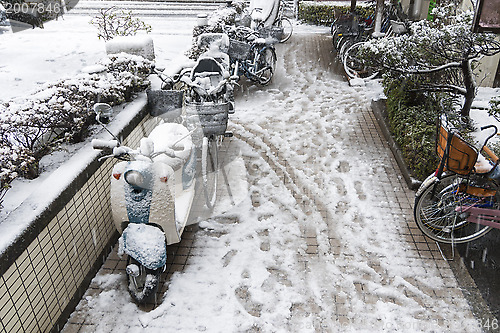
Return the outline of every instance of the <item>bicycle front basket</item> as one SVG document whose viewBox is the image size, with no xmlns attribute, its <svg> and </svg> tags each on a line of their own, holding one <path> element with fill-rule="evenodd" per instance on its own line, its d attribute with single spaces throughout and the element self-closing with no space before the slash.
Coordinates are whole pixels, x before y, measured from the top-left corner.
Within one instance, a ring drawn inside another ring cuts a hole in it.
<svg viewBox="0 0 500 333">
<path fill-rule="evenodd" d="M 259 37 L 267 39 L 271 39 L 277 42 L 281 40 L 283 38 L 284 30 L 282 27 L 272 26 L 268 26 L 270 27 L 265 27 L 259 30 Z"/>
<path fill-rule="evenodd" d="M 183 91 L 179 90 L 148 90 L 147 92 L 148 108 L 150 115 L 154 117 L 158 116 L 162 116 L 166 117 L 170 119 L 174 119 L 182 114 L 183 95 Z"/>
<path fill-rule="evenodd" d="M 188 125 L 188 129 L 199 128 L 203 131 L 203 136 L 220 135 L 224 135 L 227 128 L 229 108 L 229 103 L 186 103 L 186 112 Z"/>
<path fill-rule="evenodd" d="M 231 39 L 229 44 L 229 48 L 228 53 L 229 57 L 234 60 L 238 60 L 242 61 L 247 59 L 250 53 L 251 47 L 252 46 L 248 43 L 242 42 L 232 39 Z"/>
<path fill-rule="evenodd" d="M 441 125 L 438 130 L 436 145 L 436 151 L 438 155 L 444 163 L 444 167 L 450 171 L 462 175 L 467 175 L 472 172 L 478 157 L 478 150 L 472 146 L 461 138 L 458 134 L 448 130 L 443 126 Z"/>
<path fill-rule="evenodd" d="M 390 20 L 390 22 L 392 29 L 395 34 L 402 34 L 407 32 L 407 29 L 404 23 L 399 21 Z"/>
</svg>

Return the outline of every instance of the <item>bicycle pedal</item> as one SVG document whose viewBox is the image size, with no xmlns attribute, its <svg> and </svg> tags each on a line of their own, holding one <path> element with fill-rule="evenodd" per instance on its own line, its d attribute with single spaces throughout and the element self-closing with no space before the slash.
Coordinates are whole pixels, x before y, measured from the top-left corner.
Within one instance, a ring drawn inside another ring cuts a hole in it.
<svg viewBox="0 0 500 333">
<path fill-rule="evenodd" d="M 231 132 L 225 132 L 224 135 L 224 137 L 229 138 L 229 137 L 233 137 L 233 133 Z"/>
</svg>

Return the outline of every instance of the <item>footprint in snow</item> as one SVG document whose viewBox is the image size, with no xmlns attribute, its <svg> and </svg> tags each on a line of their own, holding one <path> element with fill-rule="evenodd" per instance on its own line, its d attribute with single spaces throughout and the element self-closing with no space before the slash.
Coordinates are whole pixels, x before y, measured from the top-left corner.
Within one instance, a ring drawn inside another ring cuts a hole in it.
<svg viewBox="0 0 500 333">
<path fill-rule="evenodd" d="M 340 161 L 338 166 L 336 170 L 342 173 L 346 173 L 350 171 L 351 167 L 348 161 Z"/>
<path fill-rule="evenodd" d="M 347 194 L 347 190 L 345 186 L 344 182 L 341 178 L 337 177 L 335 177 L 334 179 L 333 177 L 333 182 L 334 182 L 337 188 L 337 193 L 340 195 L 344 196 Z"/>
<path fill-rule="evenodd" d="M 259 303 L 253 301 L 251 296 L 252 296 L 247 286 L 241 286 L 235 289 L 235 295 L 238 300 L 241 304 L 245 310 L 246 312 L 255 317 L 260 317 L 261 315 L 263 305 Z"/>
<path fill-rule="evenodd" d="M 261 241 L 260 250 L 266 252 L 270 250 L 269 231 L 268 229 L 263 229 L 265 230 L 258 231 L 259 239 L 260 237 Z"/>
<path fill-rule="evenodd" d="M 344 201 L 339 201 L 336 206 L 335 209 L 335 214 L 340 215 L 345 215 L 347 211 L 349 208 L 349 203 Z"/>
<path fill-rule="evenodd" d="M 237 250 L 231 250 L 222 258 L 223 266 L 223 267 L 227 267 L 229 265 L 233 258 L 238 252 Z"/>
<path fill-rule="evenodd" d="M 355 189 L 359 199 L 362 200 L 366 200 L 367 197 L 363 190 L 362 185 L 363 184 L 359 181 L 355 181 L 354 186 Z"/>
</svg>

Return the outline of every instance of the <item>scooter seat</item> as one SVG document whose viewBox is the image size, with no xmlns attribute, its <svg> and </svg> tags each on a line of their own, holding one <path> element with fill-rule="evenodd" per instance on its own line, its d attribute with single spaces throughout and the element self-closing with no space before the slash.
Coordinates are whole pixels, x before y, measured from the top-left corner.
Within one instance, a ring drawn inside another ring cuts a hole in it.
<svg viewBox="0 0 500 333">
<path fill-rule="evenodd" d="M 193 148 L 193 144 L 191 136 L 185 126 L 175 123 L 165 123 L 159 125 L 152 131 L 148 137 L 154 142 L 154 152 L 159 152 L 173 149 L 175 152 L 175 157 L 164 154 L 161 154 L 155 157 L 155 161 L 160 161 L 167 164 L 176 170 L 186 163 L 190 156 Z"/>
</svg>

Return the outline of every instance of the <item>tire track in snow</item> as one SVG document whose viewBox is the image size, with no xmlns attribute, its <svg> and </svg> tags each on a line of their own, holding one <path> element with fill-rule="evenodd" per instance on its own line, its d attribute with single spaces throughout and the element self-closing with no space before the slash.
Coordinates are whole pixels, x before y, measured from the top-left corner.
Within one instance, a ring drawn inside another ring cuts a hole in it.
<svg viewBox="0 0 500 333">
<path fill-rule="evenodd" d="M 318 236 L 317 227 L 318 220 L 322 220 L 322 224 L 326 227 L 332 219 L 331 213 L 325 204 L 316 197 L 317 190 L 322 187 L 317 178 L 315 184 L 316 189 L 312 190 L 311 186 L 301 181 L 303 175 L 299 175 L 300 171 L 287 163 L 286 159 L 281 158 L 277 147 L 273 145 L 265 134 L 249 126 L 244 126 L 232 120 L 235 137 L 243 141 L 255 149 L 261 157 L 271 168 L 294 198 L 298 206 L 308 218 L 304 219 L 298 219 L 302 237 L 307 246 L 306 252 L 297 253 L 297 261 L 305 263 L 304 280 L 308 282 L 307 274 L 309 270 L 308 265 L 314 264 L 314 257 L 323 256 L 331 252 L 328 238 Z M 329 310 L 321 308 L 326 295 L 316 295 L 308 288 L 302 291 L 308 302 L 295 303 L 292 313 L 293 321 L 303 320 L 310 316 L 304 314 L 311 313 L 320 314 Z M 331 323 L 320 316 L 312 316 L 310 326 L 317 331 L 327 326 Z M 336 252 L 340 254 L 343 250 L 341 244 L 336 242 L 337 247 Z M 331 303 L 335 303 L 335 299 L 331 297 Z M 287 210 L 287 206 L 281 205 L 283 209 Z M 330 233 L 328 237 L 334 239 Z"/>
</svg>

